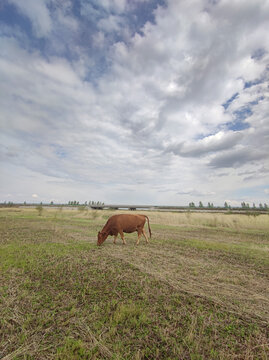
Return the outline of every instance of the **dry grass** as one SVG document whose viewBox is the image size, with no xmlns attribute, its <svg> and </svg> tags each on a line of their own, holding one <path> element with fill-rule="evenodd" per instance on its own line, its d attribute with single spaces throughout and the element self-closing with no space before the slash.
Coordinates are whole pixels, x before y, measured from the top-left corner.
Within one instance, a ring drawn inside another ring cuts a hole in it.
<svg viewBox="0 0 269 360">
<path fill-rule="evenodd" d="M 150 216 L 152 222 L 156 224 L 171 225 L 176 225 L 174 226 L 183 225 L 195 226 L 218 227 L 223 227 L 231 229 L 241 229 L 252 230 L 269 231 L 269 214 L 251 215 L 246 215 L 227 213 L 208 213 L 200 212 L 202 213 L 186 212 L 182 213 L 170 212 L 151 212 L 146 214 Z"/>
<path fill-rule="evenodd" d="M 132 211 L 131 213 L 142 213 L 150 217 L 151 223 L 155 224 L 177 226 L 183 225 L 188 226 L 219 227 L 223 227 L 228 229 L 262 231 L 269 231 L 269 214 L 256 214 L 252 213 L 248 214 L 218 213 L 206 212 L 193 212 L 189 211 L 183 212 L 178 212 L 144 211 Z M 48 208 L 44 207 L 43 210 L 42 217 L 49 218 L 78 218 L 96 220 L 108 219 L 111 215 L 119 213 L 130 213 L 128 210 L 94 210 L 86 208 L 82 210 L 78 210 L 77 208 Z M 30 216 L 34 214 L 38 214 L 38 211 L 32 208 L 13 208 L 9 209 L 9 213 L 22 213 Z M 0 208 L 0 213 L 6 213 L 6 208 Z"/>
<path fill-rule="evenodd" d="M 268 359 L 269 349 L 269 259 L 268 254 L 269 238 L 268 217 L 261 215 L 255 218 L 239 215 L 148 212 L 154 237 L 148 246 L 141 238 L 140 246 L 135 246 L 136 234 L 126 234 L 127 245 L 123 246 L 120 241 L 114 246 L 112 239 L 108 239 L 101 248 L 96 248 L 96 235 L 112 212 L 106 211 L 44 210 L 40 217 L 36 209 L 0 210 L 0 278 L 1 286 L 0 319 L 0 353 L 3 359 L 200 359 Z"/>
</svg>

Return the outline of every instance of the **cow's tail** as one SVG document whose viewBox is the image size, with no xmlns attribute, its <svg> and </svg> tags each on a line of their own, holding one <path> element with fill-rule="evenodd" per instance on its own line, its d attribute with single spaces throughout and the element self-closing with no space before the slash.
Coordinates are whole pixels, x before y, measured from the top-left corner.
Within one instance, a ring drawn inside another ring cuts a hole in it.
<svg viewBox="0 0 269 360">
<path fill-rule="evenodd" d="M 150 236 L 151 239 L 151 235 L 152 235 L 150 226 L 149 222 L 149 218 L 145 215 L 146 218 L 148 223 L 148 227 Z"/>
</svg>

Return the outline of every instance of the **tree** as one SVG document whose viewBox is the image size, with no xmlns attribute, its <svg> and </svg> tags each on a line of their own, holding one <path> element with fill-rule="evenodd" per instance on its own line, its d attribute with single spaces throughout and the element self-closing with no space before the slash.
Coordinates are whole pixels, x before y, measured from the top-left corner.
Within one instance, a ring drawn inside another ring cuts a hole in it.
<svg viewBox="0 0 269 360">
<path fill-rule="evenodd" d="M 224 206 L 227 210 L 228 207 L 228 204 L 225 200 Z"/>
<path fill-rule="evenodd" d="M 199 201 L 199 207 L 202 208 L 204 207 L 202 201 Z"/>
<path fill-rule="evenodd" d="M 37 205 L 36 208 L 37 211 L 39 216 L 41 216 L 43 211 L 43 207 L 41 202 L 40 205 Z"/>
</svg>

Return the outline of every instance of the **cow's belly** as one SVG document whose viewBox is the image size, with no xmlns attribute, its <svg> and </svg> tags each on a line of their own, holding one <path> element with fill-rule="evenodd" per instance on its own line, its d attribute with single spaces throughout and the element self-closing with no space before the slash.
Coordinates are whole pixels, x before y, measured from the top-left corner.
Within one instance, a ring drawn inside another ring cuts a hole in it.
<svg viewBox="0 0 269 360">
<path fill-rule="evenodd" d="M 123 232 L 127 233 L 131 233 L 137 231 L 137 226 L 129 226 L 131 227 L 127 227 L 123 228 Z"/>
<path fill-rule="evenodd" d="M 137 226 L 131 226 L 127 227 L 119 228 L 114 228 L 110 229 L 109 234 L 111 236 L 113 235 L 114 236 L 121 232 L 121 228 L 124 233 L 131 233 L 137 231 Z"/>
</svg>

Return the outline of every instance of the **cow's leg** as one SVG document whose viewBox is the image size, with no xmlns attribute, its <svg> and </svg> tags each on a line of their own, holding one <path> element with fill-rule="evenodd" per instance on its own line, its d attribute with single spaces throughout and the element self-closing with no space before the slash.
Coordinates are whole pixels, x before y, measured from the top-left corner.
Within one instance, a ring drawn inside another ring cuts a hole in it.
<svg viewBox="0 0 269 360">
<path fill-rule="evenodd" d="M 117 236 L 118 235 L 114 235 L 114 239 L 113 243 L 116 244 Z"/>
<path fill-rule="evenodd" d="M 147 244 L 149 242 L 145 231 L 146 230 L 142 229 L 143 236 L 145 237 Z"/>
<path fill-rule="evenodd" d="M 124 234 L 121 230 L 120 235 L 124 245 L 126 245 L 126 242 L 124 238 Z"/>
<path fill-rule="evenodd" d="M 136 244 L 137 246 L 139 244 L 141 235 L 142 234 L 140 229 L 139 231 L 138 229 L 137 234 L 138 232 L 138 236 Z"/>
</svg>

